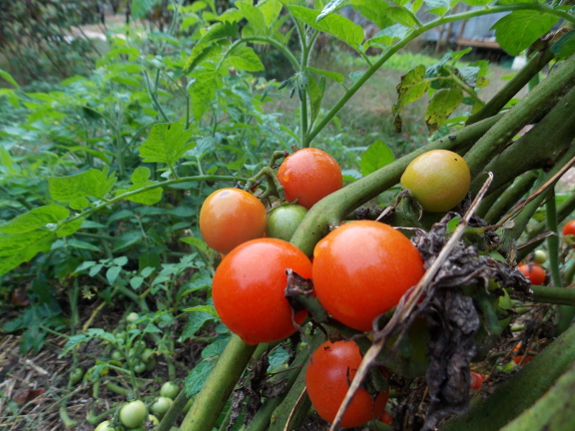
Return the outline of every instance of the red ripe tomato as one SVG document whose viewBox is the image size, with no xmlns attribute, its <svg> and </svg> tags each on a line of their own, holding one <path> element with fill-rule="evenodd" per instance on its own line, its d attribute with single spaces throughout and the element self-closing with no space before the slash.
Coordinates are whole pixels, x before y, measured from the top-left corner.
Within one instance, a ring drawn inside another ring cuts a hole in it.
<svg viewBox="0 0 575 431">
<path fill-rule="evenodd" d="M 249 241 L 237 247 L 228 254 L 219 265 L 213 279 L 212 295 L 215 307 L 223 323 L 248 344 L 278 341 L 292 334 L 296 330 L 292 321 L 292 309 L 284 295 L 287 282 L 286 269 L 290 268 L 304 278 L 311 278 L 312 266 L 308 257 L 294 245 L 282 240 L 270 238 L 262 238 Z M 304 319 L 307 313 L 303 311 L 296 314 L 295 319 L 299 325 Z"/>
<path fill-rule="evenodd" d="M 207 197 L 202 206 L 199 219 L 200 232 L 208 245 L 220 253 L 226 254 L 241 243 L 253 239 L 261 237 L 265 233 L 267 220 L 265 207 L 255 196 L 243 190 L 231 188 L 224 188 L 214 192 Z"/>
<path fill-rule="evenodd" d="M 562 232 L 564 237 L 572 236 L 570 237 L 570 239 L 569 243 L 574 245 L 575 248 L 575 220 L 572 220 L 567 223 L 563 228 Z"/>
<path fill-rule="evenodd" d="M 419 282 L 424 273 L 423 262 L 416 248 L 403 234 L 386 224 L 368 220 L 350 222 L 334 230 L 318 242 L 314 250 L 313 279 L 316 294 L 323 306 L 334 318 L 351 327 L 363 331 L 371 331 L 374 318 L 396 306 L 405 292 Z"/>
<path fill-rule="evenodd" d="M 384 423 L 388 425 L 391 425 L 393 421 L 393 417 L 386 411 L 384 411 L 380 417 L 379 420 Z"/>
<path fill-rule="evenodd" d="M 517 267 L 521 273 L 522 272 L 525 277 L 534 285 L 544 285 L 546 278 L 546 274 L 544 269 L 540 266 L 536 264 L 528 265 L 530 264 L 521 264 Z"/>
<path fill-rule="evenodd" d="M 323 419 L 332 423 L 361 362 L 362 358 L 358 345 L 352 341 L 338 341 L 334 343 L 327 341 L 318 348 L 313 354 L 306 371 L 306 379 L 307 391 L 311 401 L 317 412 Z M 380 392 L 374 400 L 365 389 L 359 389 L 355 395 L 340 424 L 343 428 L 349 428 L 359 426 L 371 420 L 379 417 L 383 412 L 388 399 L 389 391 Z"/>
<path fill-rule="evenodd" d="M 485 379 L 485 377 L 483 374 L 475 372 L 470 372 L 471 375 L 470 388 L 476 390 L 480 390 Z"/>
<path fill-rule="evenodd" d="M 320 200 L 326 196 L 340 189 L 343 184 L 341 169 L 335 160 L 328 154 L 321 150 L 313 148 L 306 148 L 297 151 L 285 159 L 279 168 L 277 177 L 280 183 L 284 188 L 286 199 L 291 202 L 298 198 L 297 204 L 309 209 Z"/>
</svg>

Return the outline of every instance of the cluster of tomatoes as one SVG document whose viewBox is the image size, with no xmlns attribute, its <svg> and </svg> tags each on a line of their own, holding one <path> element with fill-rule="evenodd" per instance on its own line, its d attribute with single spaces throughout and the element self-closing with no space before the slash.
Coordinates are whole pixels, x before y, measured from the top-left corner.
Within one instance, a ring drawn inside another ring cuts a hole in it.
<svg viewBox="0 0 575 431">
<path fill-rule="evenodd" d="M 342 174 L 339 166 L 331 156 L 320 149 L 301 149 L 287 157 L 278 169 L 277 180 L 283 186 L 287 201 L 298 203 L 279 206 L 268 215 L 265 207 L 255 196 L 243 190 L 228 188 L 215 191 L 205 200 L 200 213 L 200 231 L 208 246 L 225 255 L 213 278 L 212 295 L 215 307 L 223 323 L 248 344 L 278 341 L 294 333 L 307 316 L 306 310 L 294 313 L 284 294 L 287 282 L 287 268 L 305 279 L 313 279 L 314 293 L 328 313 L 343 324 L 361 331 L 370 331 L 375 318 L 395 307 L 408 289 L 417 284 L 425 272 L 419 252 L 406 236 L 386 224 L 367 220 L 349 222 L 332 231 L 317 243 L 313 253 L 313 262 L 300 250 L 288 242 L 309 209 L 321 199 L 342 187 Z M 426 153 L 414 160 L 402 176 L 402 183 L 421 204 L 425 211 L 446 211 L 459 203 L 467 193 L 470 181 L 469 169 L 461 157 L 449 151 L 438 150 Z M 315 408 L 325 420 L 332 421 L 362 358 L 358 346 L 353 342 L 327 342 L 314 353 L 306 374 L 308 393 Z M 373 397 L 363 389 L 356 395 L 341 424 L 344 428 L 357 426 L 383 414 L 388 394 L 383 392 Z M 449 196 L 427 196 L 420 188 L 421 183 L 450 190 Z M 440 178 L 436 178 L 437 163 L 447 165 Z"/>
</svg>

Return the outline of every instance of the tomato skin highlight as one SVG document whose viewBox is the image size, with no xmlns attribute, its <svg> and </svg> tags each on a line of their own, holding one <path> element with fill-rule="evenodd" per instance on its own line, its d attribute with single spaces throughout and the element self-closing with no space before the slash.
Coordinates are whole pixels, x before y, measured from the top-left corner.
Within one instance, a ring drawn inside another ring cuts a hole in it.
<svg viewBox="0 0 575 431">
<path fill-rule="evenodd" d="M 337 320 L 357 330 L 366 331 L 372 330 L 372 322 L 378 316 L 396 306 L 408 289 L 417 284 L 425 272 L 422 259 L 414 245 L 401 233 L 390 226 L 374 221 L 365 220 L 350 222 L 334 230 L 318 242 L 314 250 L 313 267 L 313 278 L 315 291 L 319 300 L 327 311 Z"/>
<path fill-rule="evenodd" d="M 267 220 L 265 206 L 253 195 L 243 190 L 232 188 L 225 188 L 216 191 L 209 195 L 204 202 L 200 211 L 199 221 L 200 231 L 204 239 L 209 246 L 220 253 L 226 254 L 243 242 L 260 237 L 265 233 Z"/>
<path fill-rule="evenodd" d="M 286 269 L 290 268 L 304 278 L 312 278 L 312 266 L 308 257 L 300 249 L 285 241 L 272 238 L 262 238 L 249 241 L 237 247 L 225 257 L 218 267 L 213 279 L 212 295 L 215 307 L 223 323 L 248 344 L 278 341 L 294 333 L 296 329 L 292 321 L 292 310 L 284 294 L 287 283 Z M 295 320 L 299 324 L 305 319 L 306 311 L 296 313 Z"/>
<path fill-rule="evenodd" d="M 342 188 L 343 180 L 341 170 L 335 159 L 325 152 L 315 148 L 305 148 L 299 150 L 287 157 L 279 167 L 277 177 L 284 190 L 287 201 L 292 202 L 298 199 L 297 204 L 302 206 L 309 210 L 314 204 L 328 195 Z"/>
<path fill-rule="evenodd" d="M 546 278 L 546 273 L 544 269 L 540 266 L 536 264 L 528 265 L 530 264 L 521 264 L 516 268 L 534 285 L 544 285 Z"/>
<path fill-rule="evenodd" d="M 432 212 L 445 212 L 451 209 L 461 202 L 469 191 L 471 180 L 471 175 L 466 161 L 456 153 L 446 150 L 432 150 L 417 157 L 408 165 L 401 177 L 401 183 L 420 204 L 425 211 Z"/>
<path fill-rule="evenodd" d="M 358 345 L 352 341 L 338 341 L 334 343 L 327 341 L 314 352 L 306 370 L 306 384 L 309 397 L 318 414 L 325 420 L 331 423 L 335 418 L 340 405 L 362 361 L 362 357 Z M 374 400 L 365 389 L 359 389 L 354 397 L 339 426 L 346 428 L 357 427 L 382 415 L 388 400 L 389 391 L 380 392 Z"/>
</svg>

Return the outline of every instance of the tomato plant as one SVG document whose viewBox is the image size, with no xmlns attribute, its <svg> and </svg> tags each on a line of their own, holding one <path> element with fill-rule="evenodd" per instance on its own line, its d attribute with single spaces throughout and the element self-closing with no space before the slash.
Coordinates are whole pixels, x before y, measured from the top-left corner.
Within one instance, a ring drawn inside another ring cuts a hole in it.
<svg viewBox="0 0 575 431">
<path fill-rule="evenodd" d="M 210 247 L 221 253 L 226 254 L 243 242 L 260 237 L 264 234 L 266 227 L 266 211 L 264 205 L 253 195 L 243 190 L 231 188 L 225 188 L 216 191 L 209 195 L 203 203 L 200 211 L 199 226 L 203 238 Z"/>
<path fill-rule="evenodd" d="M 297 200 L 298 204 L 308 209 L 320 200 L 326 196 L 341 188 L 343 183 L 341 170 L 337 162 L 327 153 L 321 150 L 314 148 L 304 148 L 287 157 L 279 167 L 277 176 L 280 183 L 284 188 L 286 199 L 291 202 Z"/>
<path fill-rule="evenodd" d="M 521 264 L 517 267 L 521 273 L 534 285 L 544 285 L 546 278 L 546 272 L 542 267 L 537 264 Z"/>
<path fill-rule="evenodd" d="M 469 168 L 464 159 L 456 153 L 445 150 L 433 150 L 422 154 L 413 160 L 407 167 L 401 177 L 401 183 L 420 204 L 425 211 L 434 212 L 444 212 L 451 209 L 461 202 L 469 190 L 471 179 Z"/>
<path fill-rule="evenodd" d="M 334 230 L 318 242 L 314 250 L 313 279 L 317 297 L 328 312 L 339 321 L 353 328 L 364 331 L 372 330 L 372 321 L 379 315 L 386 312 L 397 305 L 404 293 L 418 282 L 424 273 L 423 262 L 415 246 L 401 233 L 390 226 L 373 221 L 352 221 Z"/>
<path fill-rule="evenodd" d="M 358 345 L 352 341 L 338 341 L 334 343 L 327 341 L 314 352 L 308 365 L 306 373 L 306 384 L 309 397 L 318 414 L 326 421 L 333 422 L 334 418 L 354 376 L 362 360 L 362 356 Z M 361 389 L 356 393 L 339 426 L 346 428 L 359 426 L 371 420 L 379 417 L 383 412 L 387 403 L 389 391 L 379 392 L 374 400 L 365 389 Z"/>
<path fill-rule="evenodd" d="M 126 404 L 121 408 L 119 416 L 121 421 L 123 425 L 129 428 L 134 428 L 138 426 L 143 423 L 146 418 L 147 414 L 147 409 L 144 403 L 140 400 L 136 400 Z"/>
<path fill-rule="evenodd" d="M 286 241 L 290 240 L 293 234 L 307 213 L 307 209 L 300 205 L 290 204 L 288 205 L 283 205 L 272 210 L 268 216 L 266 233 L 268 237 L 281 239 Z"/>
<path fill-rule="evenodd" d="M 575 246 L 575 220 L 570 220 L 563 228 L 562 233 L 568 243 L 574 246 Z"/>
<path fill-rule="evenodd" d="M 272 238 L 263 238 L 246 242 L 236 248 L 225 257 L 218 267 L 214 276 L 212 292 L 215 307 L 222 321 L 231 331 L 239 336 L 248 344 L 255 344 L 280 340 L 292 334 L 296 329 L 292 322 L 292 309 L 284 295 L 287 280 L 286 269 L 291 269 L 304 278 L 311 278 L 312 270 L 310 259 L 300 250 L 286 241 Z M 301 323 L 305 317 L 306 312 L 300 312 L 295 315 L 296 322 Z"/>
</svg>

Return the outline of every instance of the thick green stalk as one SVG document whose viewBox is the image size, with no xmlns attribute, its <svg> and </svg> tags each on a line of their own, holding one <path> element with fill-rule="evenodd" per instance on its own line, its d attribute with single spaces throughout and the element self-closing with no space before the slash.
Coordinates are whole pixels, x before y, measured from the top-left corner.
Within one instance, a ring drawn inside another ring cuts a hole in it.
<svg viewBox="0 0 575 431">
<path fill-rule="evenodd" d="M 338 225 L 343 217 L 358 207 L 399 182 L 401 176 L 406 167 L 414 158 L 423 153 L 435 149 L 442 149 L 461 150 L 469 147 L 502 117 L 497 116 L 464 128 L 446 137 L 439 139 L 359 180 L 332 194 L 320 201 L 311 208 L 292 238 L 291 242 L 297 246 L 307 254 L 311 255 L 314 246 L 326 233 L 330 225 L 334 226 Z"/>
<path fill-rule="evenodd" d="M 554 114 L 545 118 L 542 123 L 546 121 L 545 125 L 540 124 L 521 139 L 528 140 L 527 135 L 534 132 L 536 128 L 543 126 L 548 133 L 561 134 L 572 125 L 566 124 L 575 114 L 571 104 L 568 108 L 565 104 L 571 103 L 575 95 L 568 95 L 558 104 L 558 98 L 570 91 L 575 83 L 575 56 L 572 56 L 559 68 L 530 92 L 525 98 L 520 101 L 493 127 L 487 132 L 465 156 L 470 168 L 472 178 L 476 178 L 472 188 L 475 193 L 479 188 L 477 175 L 484 170 L 492 170 L 486 167 L 490 160 L 506 148 L 509 141 L 526 125 L 546 114 L 550 108 L 557 104 Z M 530 165 L 533 159 L 522 144 L 521 157 L 506 160 L 512 160 L 519 165 L 525 165 L 524 159 L 529 159 Z M 554 145 L 549 135 L 542 135 L 543 139 L 538 141 L 539 147 L 533 147 L 539 153 L 543 151 L 548 156 L 548 145 L 541 145 L 541 141 Z M 509 177 L 498 180 L 497 175 L 491 188 L 496 189 L 501 184 L 508 181 Z M 562 130 L 548 129 L 548 123 L 552 123 Z M 560 112 L 568 117 L 559 117 Z M 520 172 L 524 172 L 529 169 L 524 169 Z"/>
<path fill-rule="evenodd" d="M 233 335 L 213 370 L 210 374 L 205 384 L 185 418 L 180 428 L 181 431 L 211 431 L 236 384 L 253 354 L 257 346 L 245 344 L 238 336 Z"/>
<path fill-rule="evenodd" d="M 441 431 L 496 431 L 518 416 L 542 397 L 561 375 L 567 371 L 575 361 L 575 326 L 572 326 L 516 374 L 496 388 L 488 398 L 477 397 L 468 412 L 454 417 L 447 422 Z M 539 430 L 544 428 L 532 428 Z"/>
<path fill-rule="evenodd" d="M 561 431 L 575 429 L 575 365 L 572 365 L 542 397 L 531 407 L 507 425 L 500 431 L 531 431 L 535 430 L 556 431 Z"/>
<path fill-rule="evenodd" d="M 533 292 L 532 298 L 534 302 L 555 304 L 569 306 L 575 306 L 575 289 L 571 289 L 543 286 L 538 286 L 532 285 L 530 288 Z"/>
<path fill-rule="evenodd" d="M 549 265 L 554 286 L 559 288 L 563 287 L 562 284 L 559 263 L 559 241 L 558 232 L 557 213 L 555 197 L 555 193 L 553 192 L 550 199 L 545 203 L 546 213 L 546 219 L 548 231 L 555 233 L 555 235 L 549 236 L 547 240 L 549 259 Z"/>
<path fill-rule="evenodd" d="M 510 184 L 507 184 L 494 191 L 485 197 L 480 204 L 476 212 L 476 215 L 482 218 L 486 218 L 486 215 L 495 203 L 505 191 Z"/>
<path fill-rule="evenodd" d="M 525 174 L 512 186 L 505 191 L 487 213 L 485 219 L 492 224 L 495 223 L 503 217 L 505 213 L 517 203 L 520 199 L 532 186 L 537 178 L 537 173 L 532 171 Z"/>
<path fill-rule="evenodd" d="M 485 105 L 481 110 L 469 117 L 466 123 L 468 125 L 497 114 L 522 88 L 530 82 L 533 77 L 539 74 L 543 67 L 555 57 L 548 47 L 547 49 L 535 53 L 525 66 Z"/>
<path fill-rule="evenodd" d="M 564 98 L 560 100 L 546 116 L 530 131 L 504 150 L 498 157 L 483 165 L 485 153 L 481 150 L 490 146 L 491 141 L 484 141 L 485 137 L 490 136 L 493 130 L 497 128 L 497 136 L 504 134 L 502 126 L 516 127 L 512 124 L 519 124 L 523 121 L 528 120 L 531 114 L 524 109 L 534 109 L 530 102 L 523 106 L 517 118 L 510 119 L 511 111 L 479 141 L 465 156 L 466 160 L 470 165 L 470 169 L 477 172 L 477 168 L 495 173 L 491 189 L 494 190 L 529 170 L 545 167 L 550 155 L 565 148 L 569 147 L 575 135 L 575 88 L 572 88 Z M 472 182 L 471 188 L 472 194 L 476 193 L 480 188 L 483 182 L 482 174 Z M 545 87 L 546 83 L 552 79 L 548 78 L 539 85 L 530 95 Z M 575 84 L 575 60 L 573 66 L 573 76 Z M 506 141 L 500 141 L 501 148 L 506 145 Z"/>
</svg>

